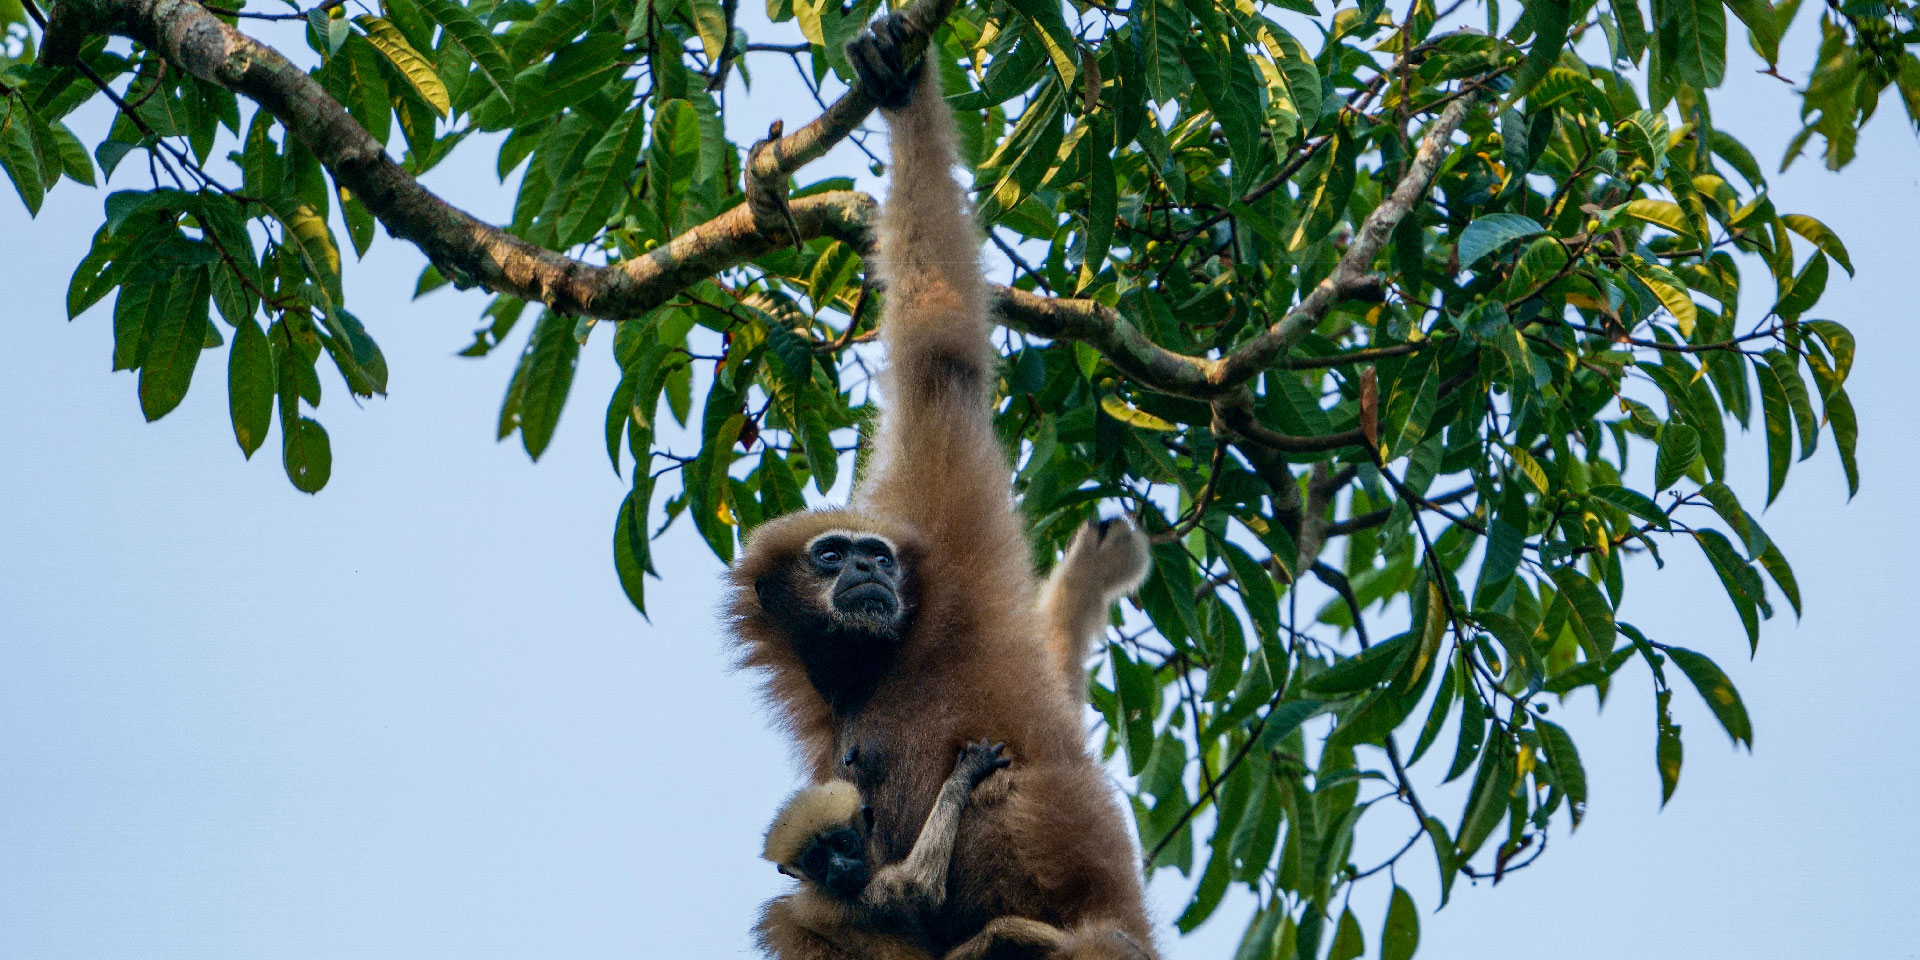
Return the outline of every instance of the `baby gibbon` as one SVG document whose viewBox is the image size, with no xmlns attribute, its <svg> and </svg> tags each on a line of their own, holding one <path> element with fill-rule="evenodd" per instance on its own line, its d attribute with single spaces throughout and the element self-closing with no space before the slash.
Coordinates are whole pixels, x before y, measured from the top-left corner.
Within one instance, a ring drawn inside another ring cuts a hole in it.
<svg viewBox="0 0 1920 960">
<path fill-rule="evenodd" d="M 872 810 L 864 805 L 857 788 L 847 780 L 833 780 L 803 788 L 786 803 L 767 832 L 763 856 L 789 875 L 805 881 L 779 914 L 770 911 L 762 923 L 762 937 L 772 942 L 803 930 L 858 956 L 925 959 L 930 955 L 925 943 L 925 918 L 944 900 L 948 867 L 962 811 L 977 784 L 1008 765 L 1001 744 L 971 743 L 963 748 L 907 858 L 870 871 L 866 850 Z"/>
<path fill-rule="evenodd" d="M 932 960 L 924 942 L 923 916 L 944 899 L 945 875 L 959 818 L 975 785 L 1009 763 L 1001 754 L 1003 745 L 974 743 L 964 748 L 908 858 L 870 874 L 865 859 L 865 837 L 871 815 L 853 784 L 839 779 L 802 788 L 785 804 L 767 833 L 763 856 L 805 883 L 800 891 L 785 901 L 782 913 L 763 922 L 765 937 L 791 936 L 800 928 L 855 955 L 880 960 Z M 989 922 L 983 931 L 946 954 L 944 960 L 1007 960 L 1048 955 L 1070 942 L 1065 933 L 1049 924 L 1018 917 L 1001 917 Z"/>
<path fill-rule="evenodd" d="M 1050 647 L 1029 546 L 1011 496 L 1010 467 L 991 426 L 998 356 L 991 343 L 990 298 L 978 258 L 979 231 L 953 168 L 957 162 L 953 120 L 938 88 L 937 70 L 904 63 L 900 47 L 910 32 L 890 16 L 848 46 L 861 86 L 881 105 L 891 130 L 890 192 L 877 224 L 876 267 L 887 291 L 879 334 L 889 360 L 878 381 L 883 404 L 870 469 L 847 508 L 809 511 L 770 521 L 757 529 L 732 572 L 727 614 L 747 666 L 757 668 L 814 781 L 849 778 L 873 813 L 865 853 L 879 869 L 906 860 L 950 773 L 947 761 L 967 741 L 1006 742 L 1014 763 L 977 789 L 955 832 L 944 897 L 924 918 L 923 941 L 935 957 L 967 942 L 998 919 L 1036 921 L 1061 931 L 1060 941 L 1039 952 L 1079 960 L 1151 960 L 1152 942 L 1132 838 L 1107 781 L 1085 743 L 1082 685 L 1064 683 L 1062 659 L 1085 651 L 1086 639 Z M 809 933 L 794 917 L 796 893 L 771 901 L 759 927 L 762 945 L 781 960 L 860 960 L 864 955 Z"/>
</svg>

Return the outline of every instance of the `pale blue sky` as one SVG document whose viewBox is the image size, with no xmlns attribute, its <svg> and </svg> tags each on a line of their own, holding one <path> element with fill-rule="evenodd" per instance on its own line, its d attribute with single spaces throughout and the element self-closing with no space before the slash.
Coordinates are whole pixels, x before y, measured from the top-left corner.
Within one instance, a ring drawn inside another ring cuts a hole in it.
<svg viewBox="0 0 1920 960">
<path fill-rule="evenodd" d="M 223 352 L 207 356 L 185 404 L 158 424 L 142 423 L 129 374 L 110 374 L 109 310 L 64 321 L 65 280 L 99 221 L 103 193 L 63 184 L 31 222 L 10 192 L 0 194 L 0 256 L 10 297 L 0 358 L 0 811 L 0 956 L 19 958 L 743 957 L 756 905 L 785 884 L 757 855 L 760 831 L 794 775 L 744 676 L 730 672 L 712 619 L 718 563 L 682 529 L 658 543 L 651 625 L 630 610 L 615 581 L 608 540 L 624 484 L 607 469 L 599 416 L 617 375 L 602 339 L 584 351 L 572 401 L 542 464 L 491 437 L 514 348 L 481 362 L 457 358 L 484 299 L 450 291 L 409 303 L 420 255 L 382 235 L 370 260 L 348 264 L 351 304 L 381 343 L 393 368 L 392 395 L 356 409 L 334 379 L 320 413 L 336 451 L 332 483 L 316 498 L 292 490 L 270 441 L 252 464 L 241 460 L 227 422 Z M 1836 274 L 1818 314 L 1850 324 L 1861 344 L 1850 392 L 1860 413 L 1863 492 L 1850 504 L 1828 441 L 1762 520 L 1800 572 L 1809 617 L 1769 621 L 1752 663 L 1725 595 L 1694 552 L 1677 543 L 1663 572 L 1637 568 L 1622 615 L 1657 639 L 1710 652 L 1728 669 L 1756 719 L 1755 753 L 1735 753 L 1690 691 L 1675 697 L 1688 749 L 1679 794 L 1660 811 L 1649 689 L 1633 665 L 1602 713 L 1584 693 L 1555 713 L 1576 735 L 1593 788 L 1588 824 L 1495 890 L 1463 884 L 1437 915 L 1430 857 L 1410 856 L 1400 877 L 1423 907 L 1422 957 L 1912 957 L 1920 940 L 1915 700 L 1919 511 L 1908 499 L 1920 450 L 1910 411 L 1920 356 L 1912 332 L 1920 150 L 1891 98 L 1844 175 L 1804 161 L 1774 183 L 1777 206 L 1823 217 L 1848 242 L 1861 279 Z M 1736 63 L 1717 117 L 1770 165 L 1793 128 L 1794 98 Z M 1207 928 L 1182 941 L 1169 928 L 1190 884 L 1168 873 L 1153 888 L 1169 959 L 1229 957 L 1248 903 L 1238 895 Z M 815 112 L 782 58 L 765 57 L 757 99 L 733 101 L 736 140 L 749 141 L 777 114 L 797 123 Z M 467 148 L 428 183 L 485 218 L 504 220 L 513 191 L 495 183 L 490 152 Z M 1357 863 L 1373 863 L 1406 837 L 1405 814 L 1388 803 L 1364 821 Z M 1762 502 L 1762 439 L 1738 435 L 1731 456 L 1750 506 Z M 1372 942 L 1386 887 L 1376 880 L 1354 896 Z M 1785 63 L 1805 64 L 1810 21 L 1797 27 Z M 146 186 L 141 163 L 126 163 L 115 186 Z M 858 171 L 859 156 L 844 149 L 821 170 Z M 92 144 L 106 119 L 95 109 L 79 125 Z M 1429 800 L 1452 819 L 1460 798 L 1439 790 Z"/>
</svg>

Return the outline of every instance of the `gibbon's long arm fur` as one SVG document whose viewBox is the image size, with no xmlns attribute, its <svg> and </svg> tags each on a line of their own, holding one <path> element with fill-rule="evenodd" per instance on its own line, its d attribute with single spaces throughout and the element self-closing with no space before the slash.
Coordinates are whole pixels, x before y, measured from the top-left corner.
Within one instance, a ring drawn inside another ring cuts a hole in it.
<svg viewBox="0 0 1920 960">
<path fill-rule="evenodd" d="M 767 522 L 755 531 L 732 573 L 727 611 L 746 666 L 758 669 L 813 782 L 850 779 L 874 813 L 866 853 L 878 868 L 906 859 L 962 744 L 980 739 L 1005 742 L 1014 763 L 975 790 L 955 837 L 944 900 L 925 917 L 925 943 L 937 957 L 987 930 L 1037 922 L 1063 932 L 1059 943 L 1030 943 L 1030 952 L 1064 960 L 1152 960 L 1152 941 L 1131 834 L 1085 739 L 1082 695 L 1062 681 L 1061 656 L 1047 644 L 1029 545 L 1011 499 L 1011 469 L 991 429 L 996 364 L 974 220 L 953 168 L 957 161 L 953 121 L 939 92 L 938 70 L 900 63 L 898 23 L 885 17 L 849 46 L 849 58 L 881 105 L 891 131 L 890 192 L 879 221 L 875 264 L 887 287 L 880 336 L 888 352 L 874 459 L 849 508 L 808 511 Z M 757 929 L 762 947 L 780 960 L 864 960 L 811 927 L 794 894 L 770 901 Z"/>
<path fill-rule="evenodd" d="M 1092 647 L 1104 631 L 1112 605 L 1138 588 L 1151 568 L 1150 546 L 1145 535 L 1125 517 L 1090 521 L 1079 530 L 1042 588 L 1041 608 L 1048 646 L 1063 671 L 1070 695 L 1083 699 L 1087 688 L 1086 663 Z"/>
</svg>

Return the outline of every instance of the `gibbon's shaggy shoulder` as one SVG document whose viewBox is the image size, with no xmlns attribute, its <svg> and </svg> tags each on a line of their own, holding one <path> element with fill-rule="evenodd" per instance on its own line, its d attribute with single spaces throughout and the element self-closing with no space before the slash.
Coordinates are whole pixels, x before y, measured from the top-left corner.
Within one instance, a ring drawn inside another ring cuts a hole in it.
<svg viewBox="0 0 1920 960">
<path fill-rule="evenodd" d="M 871 266 L 886 281 L 879 333 L 888 360 L 879 378 L 881 409 L 870 465 L 847 509 L 808 512 L 769 521 L 754 532 L 732 573 L 727 612 L 745 664 L 764 672 L 767 695 L 793 735 L 811 780 L 849 779 L 872 810 L 867 854 L 876 870 L 907 857 L 949 774 L 956 751 L 970 740 L 1004 741 L 1014 763 L 975 790 L 955 836 L 943 903 L 926 918 L 924 940 L 935 956 L 961 945 L 1003 916 L 1058 926 L 1071 943 L 1048 956 L 1145 960 L 1153 953 L 1133 838 L 1105 774 L 1087 749 L 1082 696 L 1063 682 L 1059 655 L 1047 646 L 1030 543 L 1012 500 L 1011 468 L 992 425 L 996 370 L 989 294 L 979 261 L 979 234 L 964 190 L 952 173 L 958 161 L 953 121 L 932 70 L 900 65 L 898 21 L 889 16 L 848 48 L 864 87 L 903 96 L 878 97 L 889 125 L 892 163 Z M 793 895 L 770 902 L 759 929 L 763 946 L 782 960 L 859 960 L 858 955 L 805 932 L 807 907 Z M 856 589 L 888 613 L 879 629 L 873 616 L 850 617 L 840 600 Z"/>
<path fill-rule="evenodd" d="M 853 823 L 862 803 L 858 789 L 849 781 L 833 780 L 803 788 L 790 797 L 766 835 L 762 858 L 777 864 L 790 863 L 796 858 L 807 842 L 829 828 Z"/>
</svg>

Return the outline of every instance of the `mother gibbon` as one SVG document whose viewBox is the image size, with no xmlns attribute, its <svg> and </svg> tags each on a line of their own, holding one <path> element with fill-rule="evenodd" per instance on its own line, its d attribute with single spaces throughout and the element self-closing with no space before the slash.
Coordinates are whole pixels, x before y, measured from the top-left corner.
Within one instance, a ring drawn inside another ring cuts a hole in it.
<svg viewBox="0 0 1920 960">
<path fill-rule="evenodd" d="M 1049 645 L 1036 606 L 1038 581 L 1010 491 L 1010 467 L 990 425 L 998 355 L 990 343 L 990 296 L 978 259 L 978 228 L 953 169 L 957 161 L 953 121 L 932 67 L 902 62 L 903 24 L 888 16 L 848 46 L 862 86 L 882 106 L 891 134 L 891 184 L 877 227 L 877 267 L 887 290 L 880 332 L 889 360 L 879 382 L 884 403 L 870 471 L 846 508 L 808 511 L 768 522 L 756 531 L 731 574 L 727 613 L 746 665 L 764 672 L 768 695 L 799 744 L 811 781 L 850 780 L 873 811 L 867 856 L 876 868 L 906 858 L 964 743 L 1004 741 L 1012 765 L 976 789 L 955 838 L 945 897 L 922 926 L 929 955 L 938 957 L 1002 917 L 1027 917 L 1066 931 L 1065 942 L 1046 951 L 1058 960 L 1152 960 L 1153 949 L 1135 854 L 1123 816 L 1085 742 L 1080 644 Z M 812 927 L 787 896 L 769 902 L 757 930 L 762 947 L 780 960 L 864 960 Z"/>
</svg>

